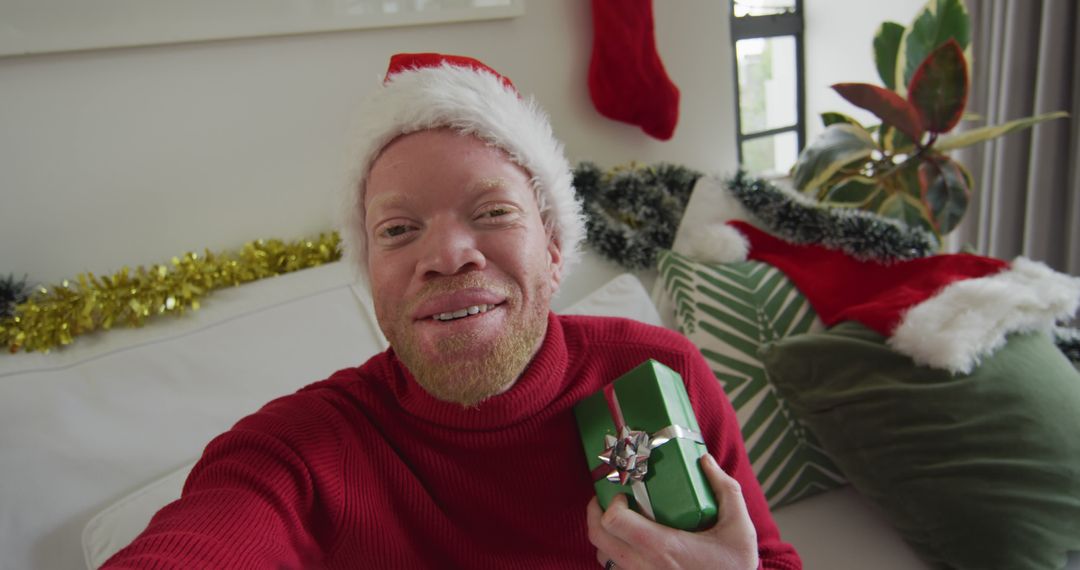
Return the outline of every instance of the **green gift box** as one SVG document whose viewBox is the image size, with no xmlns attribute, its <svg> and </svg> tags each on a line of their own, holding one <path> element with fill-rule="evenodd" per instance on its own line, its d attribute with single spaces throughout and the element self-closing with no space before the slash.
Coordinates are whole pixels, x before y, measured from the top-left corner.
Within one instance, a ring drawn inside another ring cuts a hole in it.
<svg viewBox="0 0 1080 570">
<path fill-rule="evenodd" d="M 617 494 L 624 493 L 633 509 L 664 525 L 685 530 L 697 530 L 711 526 L 717 519 L 717 506 L 711 488 L 697 461 L 708 451 L 699 434 L 699 428 L 681 377 L 677 372 L 658 362 L 650 359 L 617 379 L 610 386 L 580 401 L 574 409 L 587 462 L 601 507 L 606 509 Z"/>
</svg>

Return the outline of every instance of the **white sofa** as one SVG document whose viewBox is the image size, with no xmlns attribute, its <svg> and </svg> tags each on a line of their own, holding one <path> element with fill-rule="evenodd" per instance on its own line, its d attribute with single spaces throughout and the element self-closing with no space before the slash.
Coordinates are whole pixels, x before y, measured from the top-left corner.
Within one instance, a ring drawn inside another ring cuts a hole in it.
<svg viewBox="0 0 1080 570">
<path fill-rule="evenodd" d="M 22 353 L 0 357 L 0 553 L 0 570 L 94 568 L 138 533 L 157 509 L 178 496 L 187 470 L 211 438 L 272 398 L 321 379 L 337 369 L 358 364 L 387 345 L 374 322 L 367 294 L 341 262 L 214 293 L 198 311 L 181 318 L 158 320 L 139 330 L 124 329 L 79 338 L 73 346 L 47 354 Z M 925 568 L 869 502 L 847 487 L 799 502 L 774 513 L 785 538 L 796 545 L 809 569 L 859 569 L 904 570 Z M 621 273 L 616 266 L 590 253 L 565 285 L 554 305 L 557 311 L 627 316 L 658 325 L 662 320 L 638 276 Z"/>
</svg>

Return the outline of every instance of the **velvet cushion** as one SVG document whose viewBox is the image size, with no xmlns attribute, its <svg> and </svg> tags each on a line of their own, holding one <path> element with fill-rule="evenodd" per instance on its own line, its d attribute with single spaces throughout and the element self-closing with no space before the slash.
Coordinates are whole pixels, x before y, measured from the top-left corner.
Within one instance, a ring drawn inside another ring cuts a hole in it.
<svg viewBox="0 0 1080 570">
<path fill-rule="evenodd" d="M 1010 335 L 1005 347 L 985 360 L 968 376 L 914 365 L 911 359 L 889 349 L 881 335 L 853 322 L 844 322 L 825 332 L 788 337 L 763 347 L 762 357 L 768 376 L 799 419 L 809 428 L 855 487 L 880 505 L 908 543 L 934 567 L 966 569 L 1062 569 L 1069 550 L 1080 550 L 1080 375 L 1045 334 L 1034 333 Z"/>
</svg>

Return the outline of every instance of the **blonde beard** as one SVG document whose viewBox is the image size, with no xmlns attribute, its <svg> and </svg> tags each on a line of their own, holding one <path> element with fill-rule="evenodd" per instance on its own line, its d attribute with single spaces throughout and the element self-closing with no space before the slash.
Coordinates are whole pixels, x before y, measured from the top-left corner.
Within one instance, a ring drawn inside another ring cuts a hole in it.
<svg viewBox="0 0 1080 570">
<path fill-rule="evenodd" d="M 551 293 L 545 281 L 536 282 L 532 290 L 539 294 L 531 306 L 522 307 L 523 300 L 520 293 L 508 283 L 489 284 L 474 274 L 467 274 L 461 277 L 432 282 L 402 311 L 387 320 L 387 315 L 377 307 L 376 313 L 380 326 L 398 357 L 425 391 L 438 400 L 474 407 L 483 401 L 508 389 L 524 371 L 539 347 L 547 329 L 547 316 Z M 412 326 L 413 309 L 430 295 L 469 287 L 483 287 L 498 291 L 506 297 L 505 304 L 508 310 L 522 309 L 518 321 L 508 323 L 507 331 L 479 355 L 475 355 L 478 341 L 473 334 L 463 334 L 440 340 L 437 346 L 439 362 L 427 357 L 421 349 L 417 337 L 408 333 Z"/>
</svg>

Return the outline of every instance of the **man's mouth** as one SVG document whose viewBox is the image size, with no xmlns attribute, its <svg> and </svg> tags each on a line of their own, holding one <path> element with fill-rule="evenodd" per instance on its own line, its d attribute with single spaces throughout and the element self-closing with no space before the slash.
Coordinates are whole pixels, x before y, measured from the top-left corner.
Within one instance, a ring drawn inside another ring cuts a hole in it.
<svg viewBox="0 0 1080 570">
<path fill-rule="evenodd" d="M 494 304 L 481 304 L 479 305 L 474 305 L 450 312 L 445 312 L 434 314 L 431 318 L 437 321 L 450 321 L 478 314 L 484 313 L 498 306 Z"/>
</svg>

